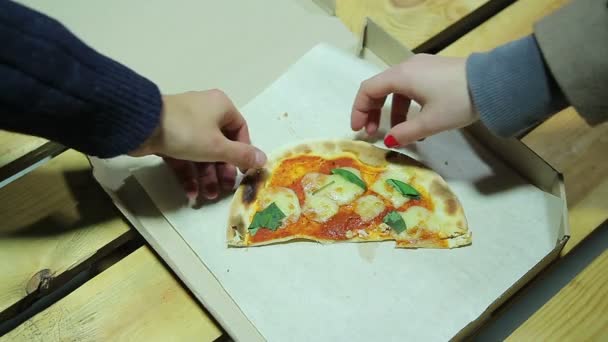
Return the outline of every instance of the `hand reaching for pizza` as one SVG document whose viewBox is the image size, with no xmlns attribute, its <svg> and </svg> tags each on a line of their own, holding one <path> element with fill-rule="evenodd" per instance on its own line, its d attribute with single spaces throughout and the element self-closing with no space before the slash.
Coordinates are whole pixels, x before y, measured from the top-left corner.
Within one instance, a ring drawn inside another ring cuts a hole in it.
<svg viewBox="0 0 608 342">
<path fill-rule="evenodd" d="M 466 59 L 419 54 L 398 65 L 394 66 L 362 83 L 354 102 L 351 117 L 351 128 L 356 131 L 365 128 L 368 134 L 376 134 L 379 124 L 381 110 L 388 95 L 393 94 L 391 113 L 391 128 L 384 140 L 386 147 L 392 147 L 403 146 L 445 130 L 454 129 L 466 126 L 476 121 L 479 117 L 474 108 L 468 92 L 465 67 Z M 421 112 L 413 118 L 406 118 L 411 99 L 423 106 Z"/>
<path fill-rule="evenodd" d="M 153 154 L 162 155 L 169 165 L 176 173 L 191 199 L 196 197 L 199 192 L 209 200 L 217 197 L 221 189 L 229 190 L 233 187 L 236 174 L 235 166 L 244 170 L 263 166 L 266 161 L 266 155 L 251 144 L 246 121 L 228 97 L 220 90 L 207 90 L 209 91 L 191 92 L 163 96 L 163 110 L 159 126 L 147 141 L 129 155 L 138 156 Z"/>
</svg>

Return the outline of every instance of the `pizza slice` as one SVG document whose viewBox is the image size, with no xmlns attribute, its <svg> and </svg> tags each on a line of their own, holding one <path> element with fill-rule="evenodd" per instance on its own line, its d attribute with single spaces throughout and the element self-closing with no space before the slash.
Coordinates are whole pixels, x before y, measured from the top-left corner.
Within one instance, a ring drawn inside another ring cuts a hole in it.
<svg viewBox="0 0 608 342">
<path fill-rule="evenodd" d="M 234 195 L 228 223 L 227 236 L 229 246 L 257 246 L 302 239 L 323 243 L 346 242 L 360 242 L 394 240 L 399 248 L 451 248 L 470 245 L 471 237 L 464 211 L 458 199 L 441 176 L 421 163 L 403 154 L 382 149 L 363 141 L 337 140 L 302 144 L 271 156 L 265 168 L 248 172 Z"/>
</svg>

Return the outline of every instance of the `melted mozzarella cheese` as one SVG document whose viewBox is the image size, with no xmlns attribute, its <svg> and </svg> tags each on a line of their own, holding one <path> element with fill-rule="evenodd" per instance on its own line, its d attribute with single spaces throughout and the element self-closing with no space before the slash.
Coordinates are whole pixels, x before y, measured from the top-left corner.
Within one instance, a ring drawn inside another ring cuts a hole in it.
<svg viewBox="0 0 608 342">
<path fill-rule="evenodd" d="M 306 198 L 303 210 L 304 215 L 310 219 L 317 222 L 325 222 L 338 213 L 339 207 L 337 203 L 333 200 L 327 197 L 323 196 L 311 195 L 307 195 Z"/>
<path fill-rule="evenodd" d="M 286 217 L 283 221 L 283 226 L 289 223 L 297 222 L 301 214 L 301 210 L 298 198 L 295 192 L 291 189 L 283 187 L 272 187 L 265 190 L 261 195 L 259 203 L 261 208 L 265 208 L 269 205 L 274 202 L 280 210 L 284 213 Z"/>
<path fill-rule="evenodd" d="M 385 198 L 391 202 L 395 208 L 399 208 L 411 199 L 402 195 L 399 191 L 386 182 L 390 179 L 395 179 L 403 182 L 408 184 L 409 178 L 408 176 L 403 170 L 390 169 L 379 175 L 378 179 L 371 185 L 371 190 Z"/>
<path fill-rule="evenodd" d="M 340 175 L 330 175 L 318 173 L 308 173 L 303 177 L 301 182 L 305 195 L 305 202 L 303 210 L 304 215 L 316 222 L 325 222 L 338 213 L 339 206 L 348 204 L 352 202 L 365 191 L 364 189 L 348 181 Z M 361 173 L 353 168 L 342 168 L 351 172 L 361 179 Z"/>
<path fill-rule="evenodd" d="M 340 205 L 345 205 L 351 203 L 364 192 L 364 189 L 355 184 L 351 183 L 341 176 L 337 175 L 329 175 L 318 173 L 309 173 L 304 176 L 301 182 L 305 193 L 305 215 L 317 222 L 325 222 L 337 213 Z M 361 175 L 358 170 L 351 168 L 344 168 L 357 176 L 361 179 Z"/>
<path fill-rule="evenodd" d="M 376 217 L 385 210 L 384 202 L 377 197 L 372 195 L 367 195 L 360 198 L 356 201 L 355 212 L 361 217 L 364 222 L 368 222 Z"/>
<path fill-rule="evenodd" d="M 324 190 L 325 194 L 324 195 L 336 201 L 340 205 L 349 204 L 364 192 L 364 189 L 357 185 L 348 181 L 340 175 L 330 175 L 329 177 L 334 183 Z M 359 171 L 353 168 L 346 167 L 341 169 L 347 170 L 351 172 L 361 179 L 362 179 L 361 175 Z"/>
<path fill-rule="evenodd" d="M 313 173 L 309 173 L 304 176 L 301 181 L 302 187 L 304 191 L 307 195 L 311 194 L 316 191 L 319 190 L 331 182 L 331 180 L 328 175 L 323 174 L 314 172 Z M 325 192 L 326 189 L 320 190 Z"/>
<path fill-rule="evenodd" d="M 403 212 L 399 212 L 405 223 L 406 227 L 408 231 L 416 227 L 421 228 L 427 228 L 427 225 L 430 223 L 432 216 L 431 212 L 427 209 L 423 207 L 416 206 L 412 206 Z"/>
</svg>

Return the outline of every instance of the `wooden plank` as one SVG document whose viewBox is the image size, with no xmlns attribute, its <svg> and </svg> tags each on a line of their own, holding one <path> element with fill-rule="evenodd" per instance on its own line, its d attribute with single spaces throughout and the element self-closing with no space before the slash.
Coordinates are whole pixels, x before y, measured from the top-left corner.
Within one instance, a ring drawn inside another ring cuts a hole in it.
<svg viewBox="0 0 608 342">
<path fill-rule="evenodd" d="M 89 341 L 139 340 L 186 341 L 211 341 L 221 336 L 222 332 L 184 288 L 152 252 L 148 247 L 143 246 L 44 311 L 38 314 L 4 336 L 0 341 L 24 340 L 22 341 L 54 340 Z"/>
<path fill-rule="evenodd" d="M 463 57 L 468 56 L 471 52 L 485 51 L 532 33 L 533 25 L 536 21 L 559 8 L 570 0 L 520 0 L 511 5 L 452 44 L 441 51 L 439 55 Z"/>
<path fill-rule="evenodd" d="M 362 33 L 364 20 L 367 16 L 372 19 L 395 38 L 411 49 L 416 48 L 457 22 L 489 2 L 488 0 L 451 0 L 435 1 L 413 0 L 380 0 L 376 1 L 358 0 L 336 0 L 336 14 L 352 32 L 358 35 Z"/>
<path fill-rule="evenodd" d="M 608 204 L 607 195 L 608 161 L 605 157 L 605 152 L 608 148 L 608 123 L 591 128 L 584 122 L 574 109 L 570 107 L 550 118 L 523 137 L 522 141 L 557 169 L 564 174 L 566 186 L 570 218 L 571 238 L 562 252 L 564 256 L 608 218 Z M 439 53 L 448 56 L 465 56 L 474 51 L 485 51 L 531 33 L 534 22 L 565 4 L 566 0 L 522 0 L 515 3 Z"/>
<path fill-rule="evenodd" d="M 20 134 L 0 130 L 0 169 L 13 161 L 42 146 L 48 142 L 46 139 Z"/>
<path fill-rule="evenodd" d="M 605 222 L 608 211 L 608 176 L 601 183 L 597 184 L 595 188 L 586 195 L 584 199 L 580 200 L 569 208 L 569 220 L 573 233 L 569 241 L 564 247 L 562 251 L 562 255 L 566 255 L 597 228 L 600 225 Z"/>
<path fill-rule="evenodd" d="M 607 340 L 608 334 L 608 286 L 608 251 L 605 251 L 538 311 L 513 333 L 508 339 L 512 341 L 592 341 Z"/>
<path fill-rule="evenodd" d="M 99 187 L 91 175 L 88 161 L 84 155 L 73 150 L 69 150 L 23 177 L 0 189 L 0 215 L 2 222 L 0 229 L 0 260 L 11 260 L 0 264 L 0 271 L 2 278 L 0 285 L 0 312 L 13 306 L 38 288 L 42 280 L 34 276 L 40 271 L 47 270 L 48 276 L 44 275 L 45 286 L 53 279 L 74 268 L 84 261 L 89 259 L 111 242 L 125 236 L 130 230 L 129 226 L 118 213 L 111 201 Z"/>
<path fill-rule="evenodd" d="M 35 137 L 2 131 L 0 131 L 0 187 L 37 167 L 48 160 L 66 150 L 64 146 L 60 144 Z"/>
</svg>

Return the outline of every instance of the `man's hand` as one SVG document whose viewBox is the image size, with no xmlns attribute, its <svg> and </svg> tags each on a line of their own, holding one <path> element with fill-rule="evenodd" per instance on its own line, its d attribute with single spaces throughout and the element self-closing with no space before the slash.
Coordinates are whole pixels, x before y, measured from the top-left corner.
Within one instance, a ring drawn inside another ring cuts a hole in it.
<svg viewBox="0 0 608 342">
<path fill-rule="evenodd" d="M 133 156 L 140 156 L 152 154 L 163 156 L 168 164 L 176 173 L 190 197 L 196 197 L 199 192 L 209 200 L 217 197 L 221 189 L 228 190 L 232 189 L 236 175 L 236 166 L 243 170 L 262 167 L 266 161 L 266 155 L 260 150 L 252 146 L 246 122 L 229 98 L 219 90 L 200 91 L 163 96 L 163 109 L 159 125 L 153 134 L 136 150 L 129 154 Z"/>
</svg>

